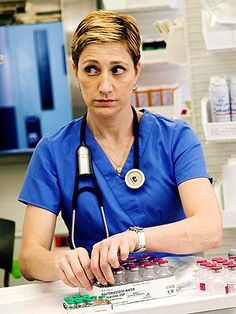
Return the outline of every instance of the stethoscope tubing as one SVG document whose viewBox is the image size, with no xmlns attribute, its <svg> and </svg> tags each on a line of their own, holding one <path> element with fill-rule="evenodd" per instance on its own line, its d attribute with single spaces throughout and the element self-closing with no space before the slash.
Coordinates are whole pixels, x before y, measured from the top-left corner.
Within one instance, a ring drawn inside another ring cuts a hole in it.
<svg viewBox="0 0 236 314">
<path fill-rule="evenodd" d="M 71 235 L 71 239 L 72 245 L 74 249 L 76 248 L 75 239 L 75 221 L 77 206 L 77 201 L 80 194 L 85 191 L 90 191 L 96 195 L 100 209 L 106 235 L 106 239 L 110 236 L 108 227 L 102 198 L 102 194 L 95 175 L 93 169 L 91 152 L 86 144 L 86 138 L 85 134 L 86 128 L 86 121 L 87 113 L 85 113 L 82 119 L 81 127 L 80 132 L 80 144 L 77 148 L 75 152 L 76 164 L 76 171 L 74 185 L 72 201 L 72 212 Z M 131 106 L 133 114 L 133 124 L 134 146 L 134 169 L 139 169 L 139 126 L 137 113 L 133 106 Z M 90 170 L 88 174 L 80 174 L 78 155 L 78 152 L 81 147 L 83 147 L 89 151 L 88 161 Z M 93 182 L 94 187 L 86 187 L 78 188 L 79 182 L 81 178 L 90 176 Z"/>
</svg>

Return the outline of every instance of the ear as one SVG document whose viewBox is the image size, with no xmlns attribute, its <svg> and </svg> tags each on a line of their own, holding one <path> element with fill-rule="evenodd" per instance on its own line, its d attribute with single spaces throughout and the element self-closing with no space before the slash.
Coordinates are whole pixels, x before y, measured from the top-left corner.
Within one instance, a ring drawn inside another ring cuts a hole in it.
<svg viewBox="0 0 236 314">
<path fill-rule="evenodd" d="M 73 62 L 72 65 L 74 74 L 78 80 L 78 66 L 77 68 Z"/>
<path fill-rule="evenodd" d="M 135 68 L 135 75 L 134 80 L 135 78 L 135 82 L 134 86 L 136 84 L 141 70 L 141 63 L 140 60 Z"/>
</svg>

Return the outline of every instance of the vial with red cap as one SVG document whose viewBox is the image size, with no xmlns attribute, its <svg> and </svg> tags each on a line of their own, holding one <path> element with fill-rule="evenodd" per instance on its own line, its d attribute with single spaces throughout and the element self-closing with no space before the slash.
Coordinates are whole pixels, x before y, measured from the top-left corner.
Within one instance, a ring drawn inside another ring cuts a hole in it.
<svg viewBox="0 0 236 314">
<path fill-rule="evenodd" d="M 163 259 L 164 260 L 159 260 L 158 264 L 159 264 L 160 271 L 159 274 L 159 278 L 163 278 L 172 276 L 172 274 L 169 269 L 168 261 Z"/>
<path fill-rule="evenodd" d="M 115 284 L 113 285 L 122 285 L 127 283 L 125 278 L 125 274 L 123 268 L 121 267 L 117 268 L 116 268 L 111 271 L 113 271 L 113 275 L 115 280 Z"/>
<path fill-rule="evenodd" d="M 144 281 L 149 280 L 153 280 L 158 278 L 154 268 L 154 264 L 151 262 L 145 262 L 144 264 L 144 268 L 142 274 L 142 278 Z"/>
<path fill-rule="evenodd" d="M 210 289 L 212 295 L 224 295 L 228 293 L 228 288 L 225 276 L 224 275 L 222 270 L 222 266 L 215 266 L 211 268 L 212 272 L 211 274 Z"/>
<path fill-rule="evenodd" d="M 228 289 L 228 293 L 235 293 L 236 291 L 236 263 L 229 263 L 227 267 L 228 271 L 226 275 L 225 276 Z"/>
<path fill-rule="evenodd" d="M 134 264 L 129 266 L 129 269 L 127 273 L 127 283 L 131 283 L 138 282 L 142 281 L 142 278 L 139 273 L 139 266 Z"/>
</svg>

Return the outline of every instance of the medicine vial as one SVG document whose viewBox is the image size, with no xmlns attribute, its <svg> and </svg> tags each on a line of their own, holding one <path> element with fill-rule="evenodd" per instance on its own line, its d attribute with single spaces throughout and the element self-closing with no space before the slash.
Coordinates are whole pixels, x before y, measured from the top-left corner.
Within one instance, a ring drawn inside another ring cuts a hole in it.
<svg viewBox="0 0 236 314">
<path fill-rule="evenodd" d="M 229 249 L 228 253 L 228 257 L 232 256 L 236 256 L 236 249 Z"/>
<path fill-rule="evenodd" d="M 227 274 L 225 276 L 228 289 L 228 293 L 235 293 L 236 291 L 236 264 L 234 263 L 232 263 L 227 266 L 228 273 L 227 271 Z"/>
<path fill-rule="evenodd" d="M 172 274 L 169 269 L 168 262 L 167 260 L 159 260 L 158 264 L 159 264 L 160 271 L 159 274 L 159 278 L 163 278 L 172 276 Z"/>
<path fill-rule="evenodd" d="M 158 258 L 154 258 L 153 261 L 155 273 L 157 274 L 157 277 L 159 277 L 160 270 L 159 261 L 162 260 Z"/>
<path fill-rule="evenodd" d="M 150 262 L 145 262 L 144 265 L 143 273 L 142 274 L 142 278 L 144 281 L 147 280 L 152 280 L 157 279 L 157 275 L 154 268 L 154 264 Z"/>
<path fill-rule="evenodd" d="M 146 262 L 151 260 L 152 258 L 153 257 L 149 254 L 142 254 L 141 259 L 141 261 L 145 261 Z"/>
<path fill-rule="evenodd" d="M 115 280 L 115 284 L 113 285 L 121 285 L 126 284 L 125 274 L 123 268 L 119 267 L 120 268 L 113 269 L 113 275 Z"/>
<path fill-rule="evenodd" d="M 212 295 L 223 295 L 227 293 L 228 293 L 228 288 L 227 284 L 226 279 L 222 271 L 222 267 L 220 266 L 216 266 L 211 268 L 212 270 L 211 282 L 210 286 L 210 290 Z"/>
<path fill-rule="evenodd" d="M 229 88 L 227 84 L 226 79 L 222 77 L 212 77 L 210 80 L 209 92 L 210 104 L 211 106 L 212 122 L 227 122 L 231 121 L 230 97 L 229 92 Z"/>
<path fill-rule="evenodd" d="M 146 262 L 141 260 L 139 263 L 139 270 L 140 268 L 139 273 L 140 275 L 143 279 L 143 275 L 145 268 L 145 266 Z"/>
<path fill-rule="evenodd" d="M 230 95 L 231 109 L 231 113 L 232 121 L 236 121 L 236 76 L 234 77 L 232 77 L 230 81 Z"/>
<path fill-rule="evenodd" d="M 130 265 L 129 267 L 129 271 L 127 277 L 127 283 L 131 283 L 138 282 L 142 281 L 142 278 L 139 273 L 139 267 L 136 265 Z"/>
<path fill-rule="evenodd" d="M 209 263 L 205 261 L 206 262 L 200 262 L 198 263 L 199 267 L 199 269 L 197 273 L 195 278 L 197 282 L 197 284 L 200 294 L 206 294 L 207 284 L 207 282 L 206 281 L 209 274 L 209 270 L 206 265 Z"/>
</svg>

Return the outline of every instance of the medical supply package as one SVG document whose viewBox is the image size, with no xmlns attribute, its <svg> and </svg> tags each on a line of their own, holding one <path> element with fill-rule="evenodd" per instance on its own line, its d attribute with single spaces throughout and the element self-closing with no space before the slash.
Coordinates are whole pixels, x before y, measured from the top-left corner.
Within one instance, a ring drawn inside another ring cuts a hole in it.
<svg viewBox="0 0 236 314">
<path fill-rule="evenodd" d="M 106 297 L 113 304 L 126 304 L 140 301 L 144 301 L 158 298 L 172 296 L 176 295 L 176 280 L 175 276 L 168 276 L 170 277 L 156 279 L 147 281 L 143 281 L 132 283 L 128 283 L 123 285 L 105 286 L 98 286 L 94 285 L 92 290 L 90 292 L 84 288 L 80 288 L 80 294 L 86 294 L 96 296 L 102 295 Z"/>
</svg>

